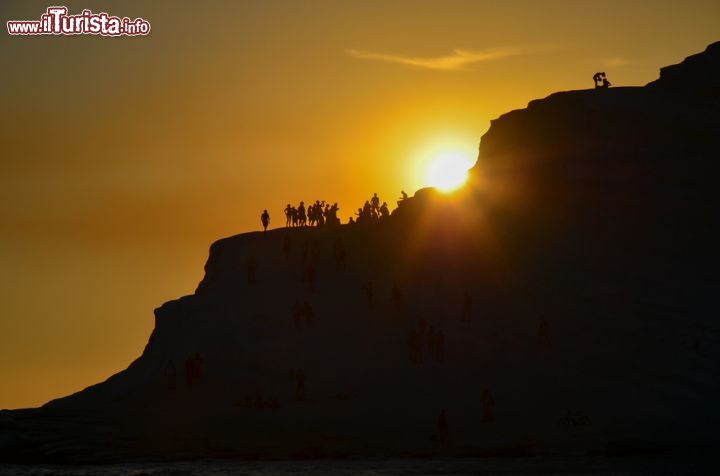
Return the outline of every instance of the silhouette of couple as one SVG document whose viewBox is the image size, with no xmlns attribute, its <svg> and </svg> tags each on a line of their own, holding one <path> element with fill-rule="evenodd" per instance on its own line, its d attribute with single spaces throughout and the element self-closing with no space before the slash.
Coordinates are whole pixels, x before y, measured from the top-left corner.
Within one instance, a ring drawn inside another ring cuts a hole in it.
<svg viewBox="0 0 720 476">
<path fill-rule="evenodd" d="M 597 72 L 593 77 L 596 89 L 605 89 L 610 88 L 611 84 L 608 79 L 605 72 Z"/>
</svg>

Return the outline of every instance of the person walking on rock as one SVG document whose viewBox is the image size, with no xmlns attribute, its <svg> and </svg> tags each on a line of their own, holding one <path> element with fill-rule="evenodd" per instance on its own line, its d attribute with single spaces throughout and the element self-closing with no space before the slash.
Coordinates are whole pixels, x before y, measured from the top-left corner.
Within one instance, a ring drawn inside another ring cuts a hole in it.
<svg viewBox="0 0 720 476">
<path fill-rule="evenodd" d="M 263 227 L 263 231 L 266 232 L 269 224 L 270 218 L 270 217 L 268 212 L 266 208 L 261 215 L 261 220 Z"/>
</svg>

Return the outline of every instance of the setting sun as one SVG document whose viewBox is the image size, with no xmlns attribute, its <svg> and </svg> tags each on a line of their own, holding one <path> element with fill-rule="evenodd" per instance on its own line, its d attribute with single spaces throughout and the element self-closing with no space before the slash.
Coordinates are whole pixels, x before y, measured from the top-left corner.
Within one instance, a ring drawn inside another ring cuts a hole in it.
<svg viewBox="0 0 720 476">
<path fill-rule="evenodd" d="M 464 184 L 467 178 L 468 169 L 474 164 L 474 158 L 465 154 L 458 152 L 445 152 L 440 154 L 431 161 L 427 169 L 426 176 L 427 183 L 431 186 L 445 192 L 455 190 Z"/>
</svg>

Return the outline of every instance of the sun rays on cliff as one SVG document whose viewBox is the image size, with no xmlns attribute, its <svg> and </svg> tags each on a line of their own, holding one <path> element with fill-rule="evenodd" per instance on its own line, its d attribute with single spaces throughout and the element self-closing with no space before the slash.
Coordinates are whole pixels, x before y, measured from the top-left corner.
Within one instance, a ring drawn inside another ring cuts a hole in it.
<svg viewBox="0 0 720 476">
<path fill-rule="evenodd" d="M 416 150 L 413 154 L 415 182 L 422 187 L 432 187 L 444 193 L 455 191 L 464 185 L 468 177 L 468 170 L 475 164 L 477 156 L 477 139 L 451 134 L 442 134 L 432 137 L 424 143 L 419 144 Z"/>
<path fill-rule="evenodd" d="M 428 166 L 426 179 L 428 184 L 443 192 L 450 192 L 462 186 L 467 180 L 469 168 L 474 164 L 474 157 L 455 151 L 447 151 L 438 155 Z"/>
</svg>

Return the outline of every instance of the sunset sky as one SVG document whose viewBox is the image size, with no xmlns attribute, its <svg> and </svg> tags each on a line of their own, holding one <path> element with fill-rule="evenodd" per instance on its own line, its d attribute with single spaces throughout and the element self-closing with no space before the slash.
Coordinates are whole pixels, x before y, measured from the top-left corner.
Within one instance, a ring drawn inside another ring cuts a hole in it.
<svg viewBox="0 0 720 476">
<path fill-rule="evenodd" d="M 269 209 L 272 227 L 281 224 L 284 204 L 321 199 L 339 203 L 343 221 L 375 191 L 392 205 L 403 189 L 410 193 L 427 184 L 426 171 L 432 159 L 447 151 L 475 157 L 479 140 L 493 118 L 555 91 L 590 88 L 595 71 L 605 71 L 614 85 L 642 85 L 657 78 L 659 67 L 675 63 L 720 39 L 720 4 L 717 0 L 653 1 L 329 1 L 70 2 L 3 1 L 0 5 L 0 148 L 0 409 L 34 406 L 108 378 L 140 355 L 153 327 L 153 309 L 166 301 L 193 292 L 201 277 L 209 245 L 219 238 L 259 228 L 262 209 Z M 152 34 L 134 38 L 72 37 L 10 37 L 5 29 L 6 20 L 39 19 L 48 6 L 66 4 L 71 14 L 86 9 L 150 21 Z"/>
</svg>

